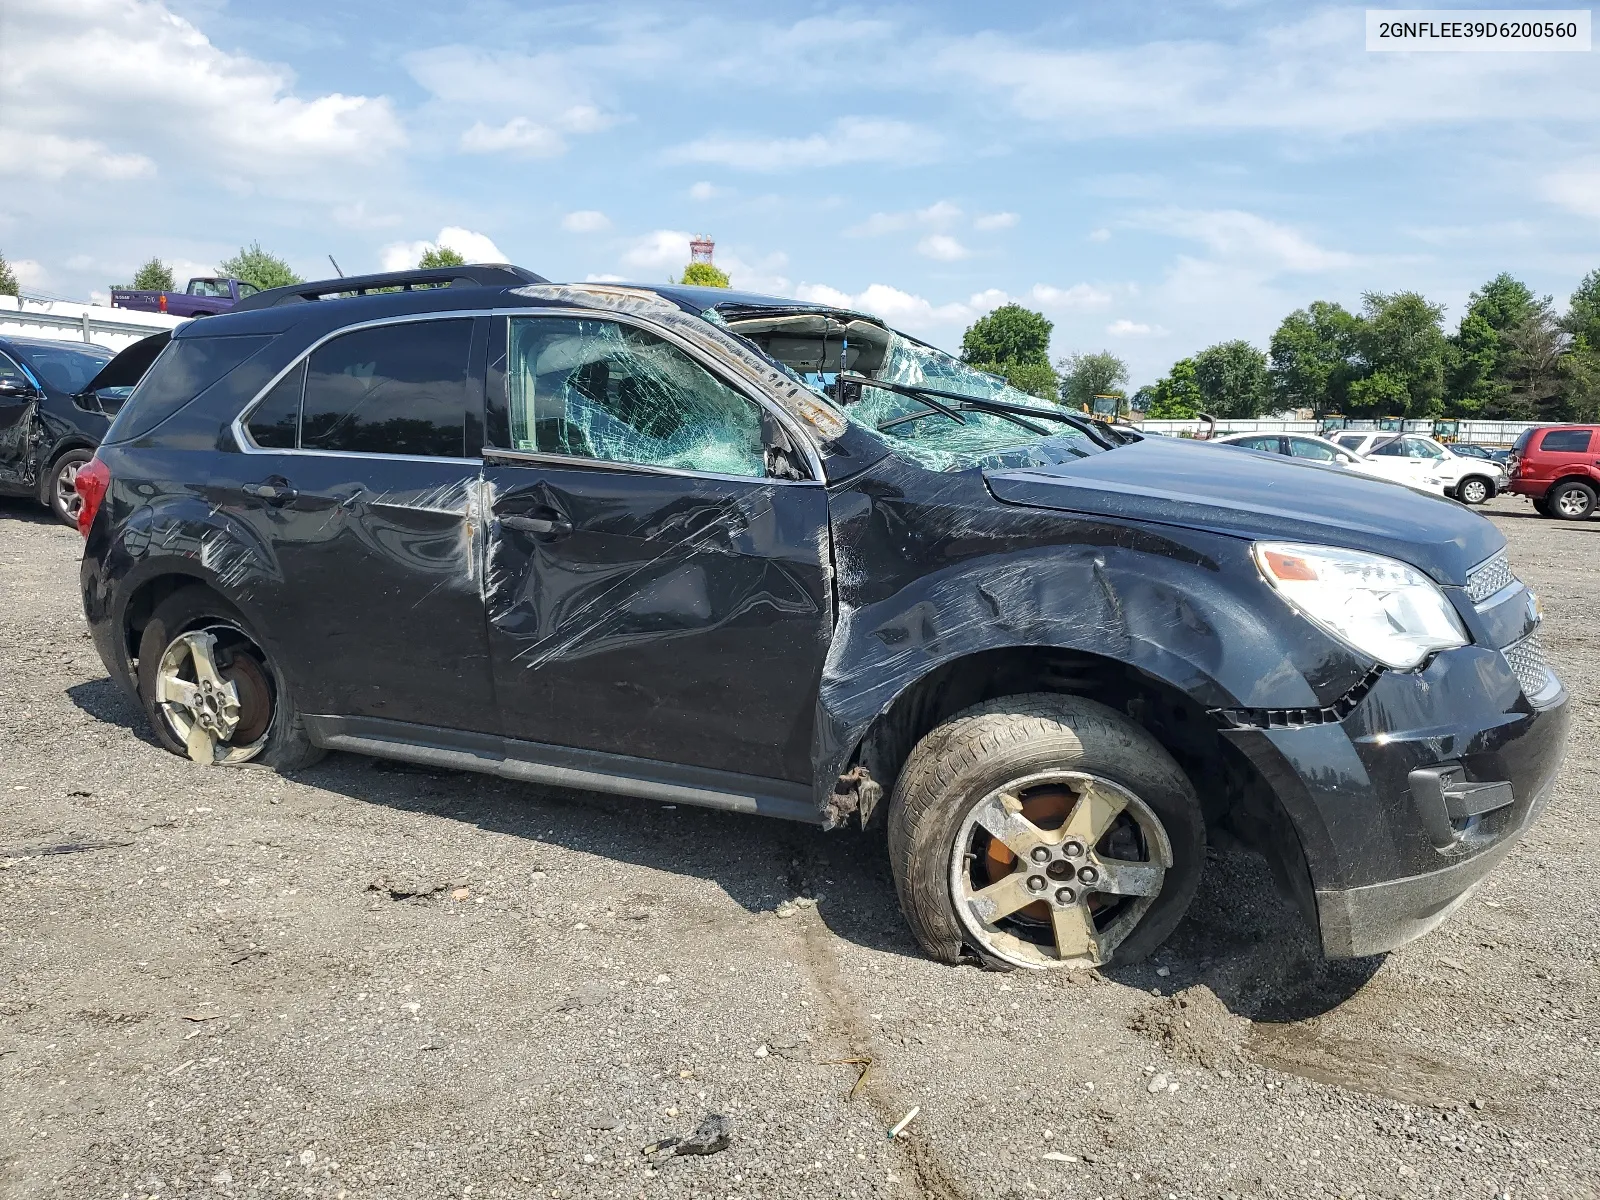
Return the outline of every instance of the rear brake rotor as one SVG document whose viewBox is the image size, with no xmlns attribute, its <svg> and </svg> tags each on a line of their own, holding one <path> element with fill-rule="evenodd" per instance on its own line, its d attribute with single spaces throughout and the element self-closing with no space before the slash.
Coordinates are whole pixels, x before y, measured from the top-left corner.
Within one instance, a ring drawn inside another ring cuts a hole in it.
<svg viewBox="0 0 1600 1200">
<path fill-rule="evenodd" d="M 258 741 L 268 731 L 273 711 L 271 687 L 264 670 L 259 662 L 244 649 L 235 649 L 220 671 L 222 679 L 235 685 L 239 699 L 239 718 L 230 740 L 236 745 L 248 746 Z"/>
</svg>

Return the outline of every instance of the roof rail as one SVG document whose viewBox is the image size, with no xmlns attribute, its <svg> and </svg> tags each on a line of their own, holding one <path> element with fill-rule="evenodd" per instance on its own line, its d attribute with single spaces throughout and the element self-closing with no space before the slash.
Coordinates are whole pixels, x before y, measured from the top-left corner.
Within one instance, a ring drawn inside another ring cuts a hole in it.
<svg viewBox="0 0 1600 1200">
<path fill-rule="evenodd" d="M 526 269 L 506 264 L 473 264 L 467 265 L 391 272 L 301 283 L 263 291 L 239 301 L 231 311 L 240 312 L 303 302 L 398 290 L 408 291 L 420 288 L 489 286 L 513 286 L 548 283 L 546 279 Z"/>
</svg>

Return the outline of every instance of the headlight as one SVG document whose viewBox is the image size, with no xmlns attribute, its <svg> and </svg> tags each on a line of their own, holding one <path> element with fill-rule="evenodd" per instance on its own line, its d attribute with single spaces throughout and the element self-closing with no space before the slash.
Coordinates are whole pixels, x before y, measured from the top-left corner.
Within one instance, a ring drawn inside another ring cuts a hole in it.
<svg viewBox="0 0 1600 1200">
<path fill-rule="evenodd" d="M 1376 555 L 1332 547 L 1305 544 L 1256 542 L 1252 551 L 1263 576 L 1295 610 L 1322 629 L 1358 651 L 1394 669 L 1412 669 L 1434 651 L 1466 645 L 1470 640 L 1457 614 L 1440 589 L 1422 573 L 1404 563 Z"/>
</svg>

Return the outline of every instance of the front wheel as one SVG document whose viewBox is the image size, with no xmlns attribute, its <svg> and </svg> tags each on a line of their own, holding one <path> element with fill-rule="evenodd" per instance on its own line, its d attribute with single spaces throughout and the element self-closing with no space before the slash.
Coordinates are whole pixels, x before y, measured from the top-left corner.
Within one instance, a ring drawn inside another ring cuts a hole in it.
<svg viewBox="0 0 1600 1200">
<path fill-rule="evenodd" d="M 1460 501 L 1469 505 L 1481 505 L 1493 496 L 1495 490 L 1489 480 L 1479 476 L 1469 476 L 1458 483 L 1457 496 Z"/>
<path fill-rule="evenodd" d="M 1101 703 L 1072 695 L 1034 694 L 992 700 L 960 713 L 924 737 L 911 754 L 895 789 L 889 812 L 889 847 L 901 907 L 919 943 L 935 959 L 957 963 L 969 951 L 986 965 L 1004 968 L 1100 967 L 1137 961 L 1162 943 L 1183 916 L 1197 887 L 1204 862 L 1204 824 L 1193 786 L 1169 754 L 1147 731 Z"/>
<path fill-rule="evenodd" d="M 1593 512 L 1596 505 L 1596 491 L 1588 485 L 1580 482 L 1566 482 L 1555 488 L 1548 494 L 1547 503 L 1551 515 L 1559 519 L 1570 520 L 1587 519 Z"/>
<path fill-rule="evenodd" d="M 235 764 L 256 761 L 279 771 L 294 771 L 318 761 L 325 753 L 310 742 L 283 675 L 250 632 L 241 615 L 222 598 L 204 587 L 185 587 L 159 603 L 145 627 L 140 640 L 137 677 L 139 694 L 157 739 L 168 751 L 204 764 Z"/>
</svg>

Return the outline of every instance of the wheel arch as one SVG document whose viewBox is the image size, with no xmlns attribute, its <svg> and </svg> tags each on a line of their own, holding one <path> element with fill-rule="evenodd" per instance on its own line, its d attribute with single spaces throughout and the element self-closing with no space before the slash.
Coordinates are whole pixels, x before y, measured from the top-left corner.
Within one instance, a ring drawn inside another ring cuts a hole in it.
<svg viewBox="0 0 1600 1200">
<path fill-rule="evenodd" d="M 1269 861 L 1279 888 L 1315 924 L 1316 908 L 1310 865 L 1297 823 L 1257 764 L 1227 737 L 1205 704 L 1176 680 L 1094 651 L 1030 644 L 977 651 L 940 664 L 901 690 L 856 740 L 848 760 L 853 771 L 858 768 L 882 791 L 857 788 L 865 828 L 881 817 L 887 798 L 917 741 L 955 714 L 990 699 L 1041 692 L 1079 695 L 1107 705 L 1150 732 L 1173 756 L 1195 786 L 1207 827 L 1256 849 Z"/>
<path fill-rule="evenodd" d="M 88 450 L 92 453 L 98 448 L 98 443 L 80 433 L 69 433 L 52 445 L 48 453 L 40 457 L 37 481 L 37 496 L 41 503 L 49 504 L 48 491 L 52 483 L 57 464 L 67 454 L 75 450 Z"/>
</svg>

